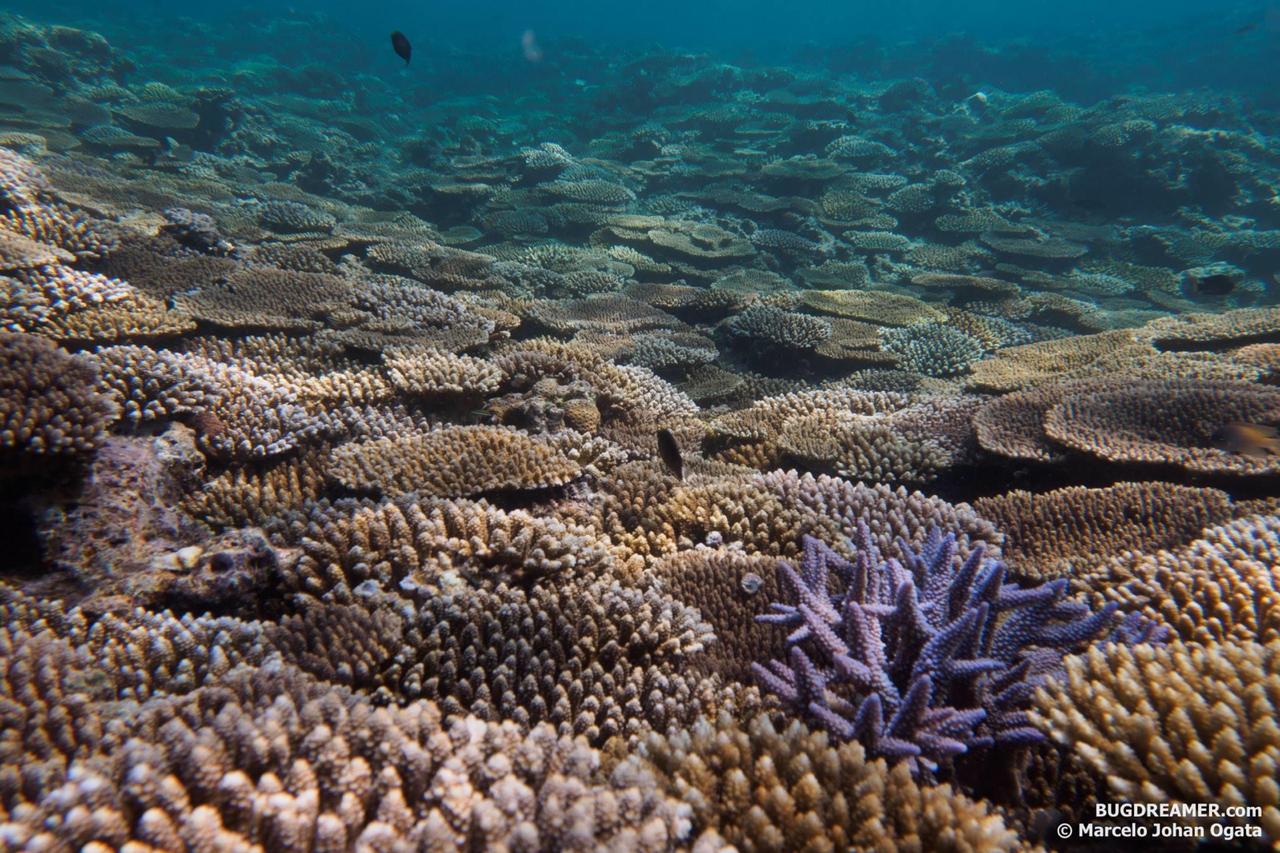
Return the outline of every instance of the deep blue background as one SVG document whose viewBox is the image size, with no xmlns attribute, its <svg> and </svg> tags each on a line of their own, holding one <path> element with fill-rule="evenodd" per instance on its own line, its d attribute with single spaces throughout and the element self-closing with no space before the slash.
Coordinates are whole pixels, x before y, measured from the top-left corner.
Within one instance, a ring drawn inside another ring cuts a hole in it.
<svg viewBox="0 0 1280 853">
<path fill-rule="evenodd" d="M 1161 89 L 1213 87 L 1276 103 L 1275 67 L 1280 67 L 1280 2 L 1276 0 L 1213 3 L 1202 0 L 1076 0 L 1072 2 L 977 0 L 962 3 L 939 0 L 623 0 L 373 0 L 357 3 L 334 0 L 177 3 L 167 0 L 61 0 L 57 3 L 18 0 L 5 7 L 40 20 L 93 26 L 126 50 L 157 37 L 149 23 L 190 17 L 233 29 L 247 17 L 291 17 L 321 10 L 332 17 L 331 31 L 316 35 L 316 61 L 392 74 L 398 68 L 385 43 L 388 31 L 399 28 L 410 36 L 417 52 L 479 51 L 519 57 L 521 33 L 535 30 L 549 64 L 555 64 L 557 44 L 575 38 L 606 44 L 713 52 L 737 64 L 806 61 L 838 70 L 856 69 L 865 51 L 890 60 L 909 43 L 965 34 L 971 46 L 1012 51 L 1018 64 L 1005 68 L 996 82 L 1013 90 L 1049 86 L 1068 94 L 1103 96 L 1107 91 L 1065 92 L 1072 71 L 1062 63 L 1061 53 L 1076 51 L 1082 77 L 1105 69 L 1114 88 L 1135 85 Z M 1037 51 L 1054 52 L 1058 66 L 1048 73 L 1036 67 Z M 280 45 L 280 50 L 297 63 L 299 44 Z M 891 68 L 899 76 L 911 68 Z"/>
</svg>

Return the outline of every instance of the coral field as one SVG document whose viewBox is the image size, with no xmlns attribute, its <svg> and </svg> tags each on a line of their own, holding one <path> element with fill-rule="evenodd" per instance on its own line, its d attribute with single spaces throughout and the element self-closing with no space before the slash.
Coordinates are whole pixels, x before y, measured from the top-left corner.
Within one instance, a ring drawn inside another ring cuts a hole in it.
<svg viewBox="0 0 1280 853">
<path fill-rule="evenodd" d="M 595 69 L 586 92 L 549 78 L 515 110 L 479 94 L 433 99 L 418 88 L 265 59 L 227 65 L 212 34 L 182 66 L 105 34 L 2 15 L 0 24 L 0 529 L 10 550 L 0 570 L 0 848 L 17 850 L 650 851 L 1025 850 L 1058 844 L 1052 829 L 1112 800 L 1257 807 L 1235 821 L 1259 845 L 1280 846 L 1280 455 L 1280 116 L 1209 92 L 1139 93 L 1086 105 L 1049 91 L 962 94 L 927 80 L 730 65 L 700 55 L 565 46 L 565 67 Z M 287 24 L 247 17 L 244 44 L 296 37 Z M 477 57 L 418 57 L 440 80 Z"/>
</svg>

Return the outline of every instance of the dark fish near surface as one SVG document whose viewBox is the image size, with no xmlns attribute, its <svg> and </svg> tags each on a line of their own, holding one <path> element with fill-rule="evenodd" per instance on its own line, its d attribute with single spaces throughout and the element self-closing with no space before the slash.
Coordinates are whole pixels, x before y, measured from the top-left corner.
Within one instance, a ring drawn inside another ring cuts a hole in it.
<svg viewBox="0 0 1280 853">
<path fill-rule="evenodd" d="M 1194 285 L 1195 289 L 1199 294 L 1217 296 L 1227 295 L 1233 291 L 1235 286 L 1235 281 L 1231 276 L 1224 274 L 1215 274 L 1196 279 Z"/>
<path fill-rule="evenodd" d="M 662 460 L 667 467 L 678 479 L 683 480 L 683 462 L 680 448 L 674 436 L 669 430 L 664 428 L 657 432 L 657 442 L 659 454 Z"/>
<path fill-rule="evenodd" d="M 1260 424 L 1234 422 L 1225 425 L 1216 431 L 1210 440 L 1214 447 L 1228 452 L 1253 458 L 1265 458 L 1269 456 L 1280 456 L 1280 434 L 1276 427 Z"/>
<path fill-rule="evenodd" d="M 407 66 L 410 62 L 412 51 L 412 47 L 407 37 L 401 31 L 394 31 L 391 35 L 391 43 L 396 54 L 405 61 Z"/>
</svg>

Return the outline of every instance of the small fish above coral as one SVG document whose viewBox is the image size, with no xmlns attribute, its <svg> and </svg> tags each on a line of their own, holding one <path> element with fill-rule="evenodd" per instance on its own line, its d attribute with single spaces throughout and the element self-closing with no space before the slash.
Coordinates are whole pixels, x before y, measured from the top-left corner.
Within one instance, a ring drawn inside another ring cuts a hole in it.
<svg viewBox="0 0 1280 853">
<path fill-rule="evenodd" d="M 397 56 L 404 60 L 406 66 L 410 64 L 412 53 L 412 46 L 408 38 L 401 31 L 393 31 L 390 37 L 393 49 Z"/>
<path fill-rule="evenodd" d="M 1227 424 L 1215 431 L 1211 438 L 1212 445 L 1221 450 L 1234 454 L 1255 458 L 1265 458 L 1269 456 L 1280 456 L 1280 431 L 1273 425 L 1234 422 Z"/>
<path fill-rule="evenodd" d="M 683 480 L 683 460 L 681 451 L 677 440 L 669 429 L 663 428 L 657 432 L 657 443 L 659 455 L 667 469 L 678 479 Z"/>
</svg>

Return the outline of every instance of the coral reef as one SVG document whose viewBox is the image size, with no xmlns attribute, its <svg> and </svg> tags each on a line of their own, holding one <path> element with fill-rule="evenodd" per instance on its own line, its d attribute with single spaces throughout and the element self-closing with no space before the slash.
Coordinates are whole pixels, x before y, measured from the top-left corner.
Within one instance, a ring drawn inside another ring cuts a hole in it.
<svg viewBox="0 0 1280 853">
<path fill-rule="evenodd" d="M 995 35 L 795 45 L 748 60 L 561 35 L 505 53 L 430 36 L 401 75 L 326 12 L 264 5 L 225 22 L 61 9 L 0 18 L 0 535 L 11 548 L 0 570 L 0 845 L 13 850 L 1032 850 L 1055 844 L 1054 821 L 1083 821 L 1105 800 L 1259 807 L 1234 829 L 1280 844 L 1275 738 L 1280 617 L 1280 120 L 1273 93 L 1230 93 L 1267 26 L 1227 11 L 1195 37 L 1216 57 L 1210 74 L 1188 46 L 1129 81 L 1123 70 L 1161 35 L 1088 33 L 1001 45 Z"/>
<path fill-rule="evenodd" d="M 603 780 L 599 755 L 579 742 L 557 737 L 544 725 L 523 733 L 514 723 L 494 724 L 466 716 L 448 724 L 434 704 L 422 701 L 391 709 L 378 708 L 340 688 L 319 685 L 279 664 L 257 670 L 234 670 L 218 684 L 148 702 L 122 726 L 110 726 L 111 678 L 78 697 L 86 714 L 75 725 L 59 719 L 56 710 L 70 699 L 57 683 L 15 677 L 6 704 L 6 728 L 22 735 L 6 744 L 5 758 L 45 745 L 49 757 L 43 773 L 29 767 L 17 821 L 6 824 L 6 835 L 15 845 L 35 847 L 58 840 L 91 847 L 146 845 L 163 850 L 204 846 L 321 847 L 423 845 L 458 848 L 468 839 L 543 849 L 597 849 L 642 843 L 665 850 L 689 832 L 688 808 L 659 793 L 653 780 L 637 774 L 630 785 Z M 29 635 L 6 627 L 3 645 L 20 672 L 57 672 L 66 679 L 107 673 L 79 647 L 47 630 Z M 49 773 L 61 762 L 68 765 L 73 782 L 52 787 Z M 24 710 L 12 700 L 20 695 L 32 703 Z"/>
</svg>

